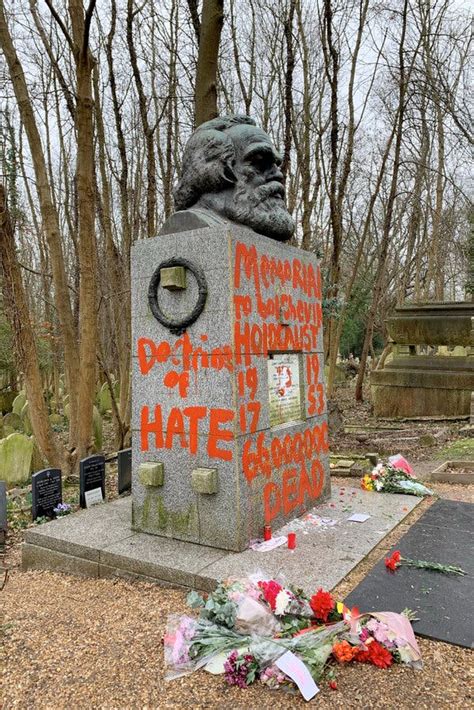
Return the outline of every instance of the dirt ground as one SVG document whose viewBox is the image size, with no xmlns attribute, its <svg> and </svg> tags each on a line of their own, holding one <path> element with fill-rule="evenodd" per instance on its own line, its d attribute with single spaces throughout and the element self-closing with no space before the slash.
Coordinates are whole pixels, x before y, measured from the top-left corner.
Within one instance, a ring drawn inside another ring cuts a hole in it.
<svg viewBox="0 0 474 710">
<path fill-rule="evenodd" d="M 162 639 L 168 613 L 186 613 L 185 592 L 149 584 L 109 580 L 83 579 L 45 571 L 24 573 L 19 571 L 21 528 L 11 534 L 4 562 L 3 587 L 0 595 L 1 613 L 1 646 L 0 707 L 4 710 L 15 708 L 102 708 L 106 709 L 183 707 L 206 708 L 293 708 L 307 705 L 300 696 L 267 689 L 258 683 L 246 690 L 227 687 L 222 676 L 212 676 L 202 671 L 185 678 L 168 682 L 164 680 Z M 384 671 L 368 665 L 334 666 L 338 688 L 333 692 L 325 681 L 311 705 L 323 708 L 444 708 L 459 709 L 473 706 L 473 651 L 419 638 L 424 664 L 423 671 L 414 671 L 400 664 Z M 335 595 L 342 599 L 432 503 L 434 499 L 426 499 L 335 588 Z M 440 497 L 474 502 L 474 486 L 443 484 L 431 484 Z M 427 449 L 418 461 L 435 459 L 443 447 L 461 439 L 458 431 L 462 423 L 449 425 L 450 436 Z M 370 411 L 365 419 L 350 408 L 346 420 L 371 422 Z M 338 438 L 337 453 L 344 453 L 341 442 L 354 452 L 352 437 L 345 440 Z M 441 425 L 423 423 L 423 429 L 435 434 Z M 334 478 L 334 484 L 355 485 L 356 481 Z M 395 442 L 390 453 L 409 455 L 409 450 L 397 450 Z"/>
</svg>

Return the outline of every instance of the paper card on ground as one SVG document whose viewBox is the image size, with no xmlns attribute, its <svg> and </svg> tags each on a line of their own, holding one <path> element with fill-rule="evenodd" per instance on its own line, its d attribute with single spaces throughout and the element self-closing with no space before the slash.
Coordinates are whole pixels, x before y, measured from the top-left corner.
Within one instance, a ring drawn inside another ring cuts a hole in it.
<svg viewBox="0 0 474 710">
<path fill-rule="evenodd" d="M 254 542 L 250 544 L 251 549 L 255 551 L 263 552 L 270 551 L 286 543 L 288 538 L 285 536 L 281 536 L 279 537 L 274 537 L 269 540 L 261 542 Z"/>
<path fill-rule="evenodd" d="M 346 520 L 354 522 L 360 522 L 360 523 L 364 522 L 370 518 L 370 515 L 361 513 L 355 513 Z"/>
<path fill-rule="evenodd" d="M 90 508 L 92 506 L 103 502 L 102 488 L 98 487 L 100 488 L 93 489 L 85 492 L 85 498 L 86 508 Z"/>
<path fill-rule="evenodd" d="M 279 669 L 291 678 L 296 684 L 305 700 L 308 701 L 316 695 L 320 690 L 314 681 L 306 665 L 294 654 L 290 651 L 286 651 L 275 663 Z"/>
</svg>

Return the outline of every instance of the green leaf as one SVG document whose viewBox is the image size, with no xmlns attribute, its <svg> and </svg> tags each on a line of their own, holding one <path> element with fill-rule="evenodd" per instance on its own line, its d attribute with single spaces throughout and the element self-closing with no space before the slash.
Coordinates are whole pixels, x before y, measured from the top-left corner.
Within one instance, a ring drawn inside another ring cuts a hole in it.
<svg viewBox="0 0 474 710">
<path fill-rule="evenodd" d="M 187 596 L 186 603 L 192 608 L 200 608 L 205 605 L 205 601 L 200 594 L 193 590 Z"/>
</svg>

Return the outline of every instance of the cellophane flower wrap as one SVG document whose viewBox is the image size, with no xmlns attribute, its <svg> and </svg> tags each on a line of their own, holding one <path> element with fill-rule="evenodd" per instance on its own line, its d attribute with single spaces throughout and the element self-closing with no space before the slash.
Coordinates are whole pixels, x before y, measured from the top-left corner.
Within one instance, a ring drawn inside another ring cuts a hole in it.
<svg viewBox="0 0 474 710">
<path fill-rule="evenodd" d="M 204 666 L 212 673 L 223 673 L 227 683 L 243 688 L 258 680 L 272 688 L 294 687 L 293 680 L 280 671 L 275 664 L 284 653 L 291 651 L 304 663 L 314 679 L 320 681 L 328 664 L 369 663 L 380 669 L 387 669 L 394 663 L 406 663 L 415 668 L 421 667 L 421 657 L 408 616 L 387 612 L 362 614 L 356 609 L 348 609 L 330 593 L 319 587 L 309 595 L 279 579 L 271 579 L 262 574 L 243 579 L 232 579 L 224 581 L 206 598 L 195 592 L 188 594 L 188 604 L 199 611 L 199 618 L 185 615 L 170 617 L 164 639 L 166 678 L 171 679 L 190 673 Z"/>
</svg>

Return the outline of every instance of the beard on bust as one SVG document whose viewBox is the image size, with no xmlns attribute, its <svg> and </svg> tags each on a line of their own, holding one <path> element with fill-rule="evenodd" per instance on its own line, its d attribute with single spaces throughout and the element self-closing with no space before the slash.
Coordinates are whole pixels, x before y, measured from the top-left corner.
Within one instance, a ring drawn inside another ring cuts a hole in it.
<svg viewBox="0 0 474 710">
<path fill-rule="evenodd" d="M 233 190 L 227 193 L 224 205 L 224 214 L 230 220 L 244 225 L 259 233 L 279 241 L 286 241 L 290 239 L 295 229 L 295 223 L 288 211 L 284 201 L 284 189 L 281 183 L 277 181 L 269 182 L 256 188 L 251 187 L 247 181 L 238 180 Z"/>
</svg>

